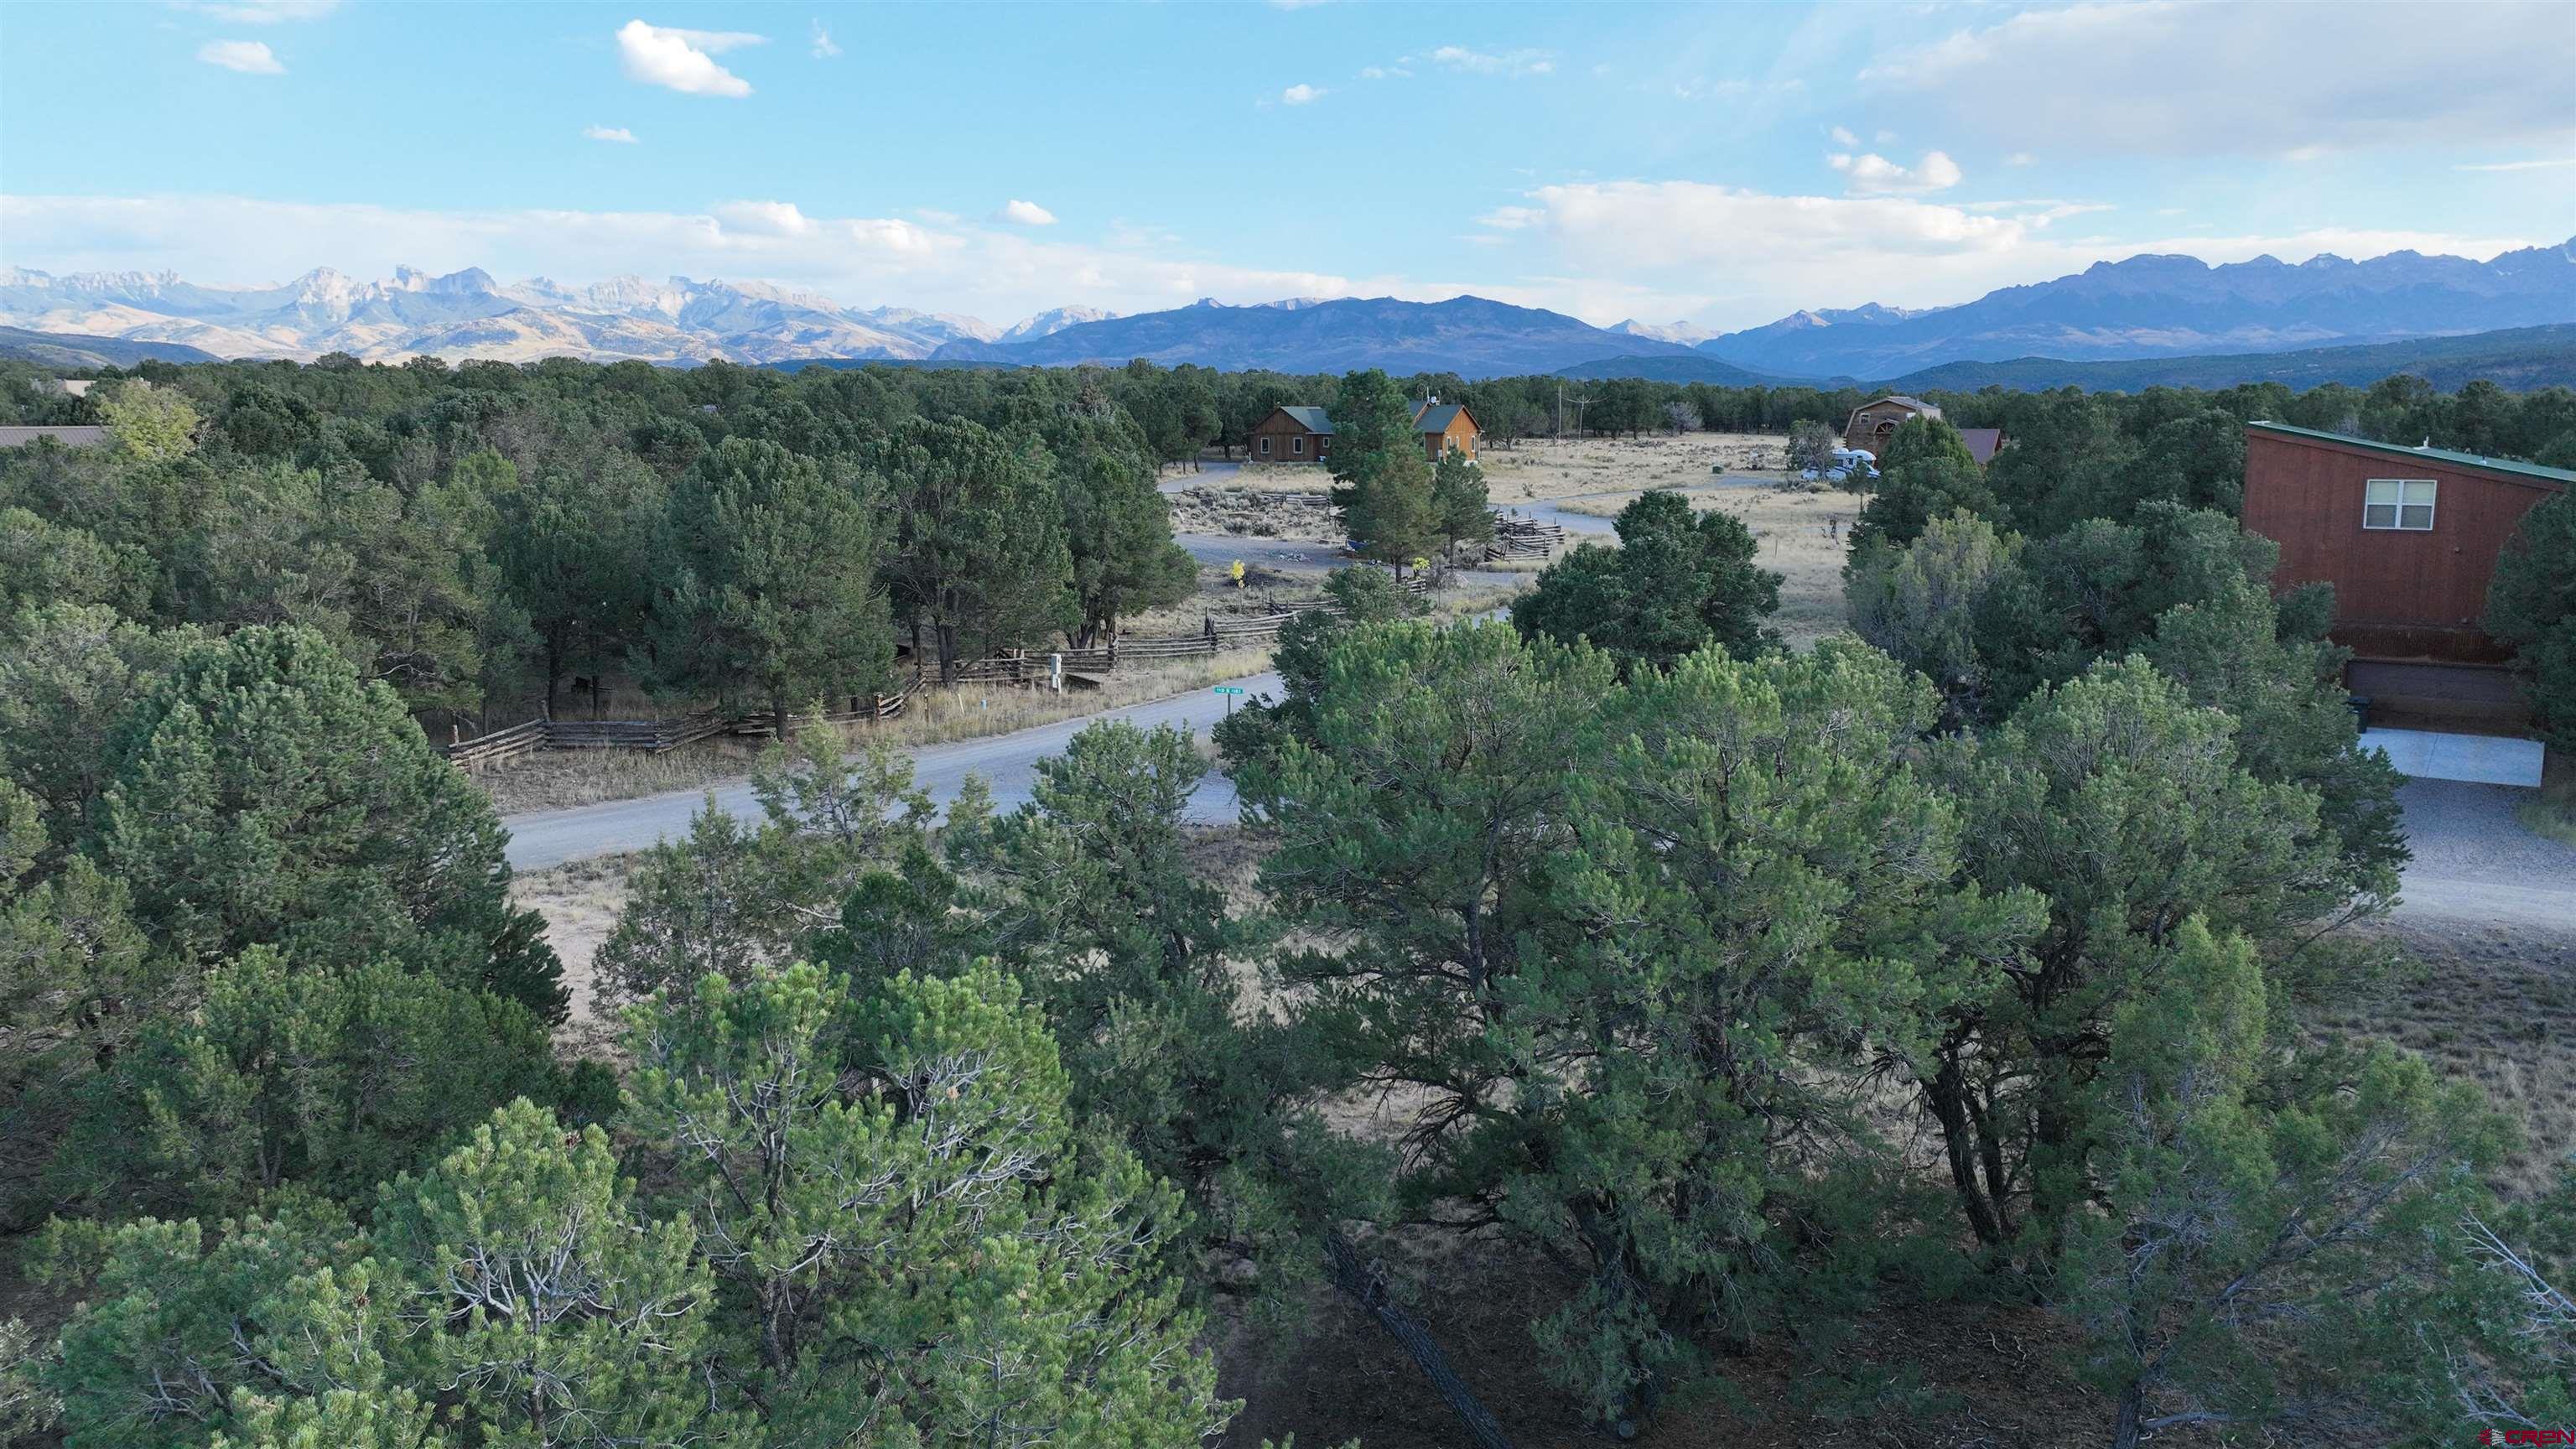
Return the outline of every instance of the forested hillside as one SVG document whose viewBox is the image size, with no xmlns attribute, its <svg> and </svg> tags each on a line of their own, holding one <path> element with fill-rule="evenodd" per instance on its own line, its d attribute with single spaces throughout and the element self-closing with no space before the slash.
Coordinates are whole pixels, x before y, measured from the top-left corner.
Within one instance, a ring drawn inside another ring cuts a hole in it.
<svg viewBox="0 0 2576 1449">
<path fill-rule="evenodd" d="M 0 1437 L 91 1447 L 1186 1445 L 1287 1434 L 1414 1445 L 1725 1441 L 1761 1392 L 1805 1439 L 1883 1423 L 2033 1445 L 2306 1434 L 2424 1443 L 2576 1416 L 2565 1114 L 2503 1111 L 2448 1057 L 2407 1053 L 2334 1013 L 2410 979 L 2379 918 L 2407 857 L 2392 770 L 2359 743 L 2318 592 L 2271 593 L 2272 545 L 2235 525 L 2249 416 L 2563 462 L 2576 450 L 2576 394 L 2424 385 L 1944 396 L 1949 421 L 1906 424 L 1849 534 L 1850 633 L 1792 650 L 1746 525 L 1655 489 L 1533 579 L 1505 622 L 1436 623 L 1386 568 L 1349 567 L 1279 634 L 1279 697 L 1233 712 L 1212 743 L 1115 722 L 1081 731 L 1012 809 L 976 788 L 938 811 L 907 760 L 805 714 L 889 677 L 898 646 L 934 672 L 995 647 L 1086 639 L 1195 585 L 1155 482 L 1293 401 L 1335 410 L 1334 506 L 1385 563 L 1484 521 L 1478 470 L 1423 456 L 1408 398 L 1465 400 L 1495 449 L 1550 426 L 1561 380 L 1251 373 L 355 363 L 147 365 L 70 398 L 0 364 L 9 421 L 103 423 L 106 445 L 0 452 Z M 423 732 L 577 702 L 613 674 L 670 703 L 769 714 L 752 821 L 716 809 L 630 863 L 586 1035 L 543 919 L 514 903 L 500 820 Z M 1857 393 L 1587 383 L 1586 430 L 1791 430 L 1809 450 Z M 2576 648 L 2576 604 L 2533 566 L 2507 603 L 2538 657 Z M 1243 1407 L 1338 1326 L 1365 1339 L 1367 1368 Z M 1233 777 L 1241 827 L 1194 832 L 1182 807 L 1211 768 Z M 2003 427 L 2014 442 L 1980 469 L 1951 424 Z M 1891 1324 L 1983 1361 L 1953 1378 Z M 1471 1319 L 1443 1278 L 1502 1285 Z"/>
</svg>

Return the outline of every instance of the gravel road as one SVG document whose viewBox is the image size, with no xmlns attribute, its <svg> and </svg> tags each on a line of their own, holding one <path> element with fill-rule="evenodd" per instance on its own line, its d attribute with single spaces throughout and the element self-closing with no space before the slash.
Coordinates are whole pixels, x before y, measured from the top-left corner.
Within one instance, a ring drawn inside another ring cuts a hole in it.
<svg viewBox="0 0 2576 1449">
<path fill-rule="evenodd" d="M 2396 916 L 2402 919 L 2545 926 L 2576 930 L 2576 849 L 2531 832 L 2516 819 L 2516 809 L 2532 792 L 2511 787 L 2435 780 L 2410 780 L 2398 792 L 2413 858 L 2404 873 Z"/>
<path fill-rule="evenodd" d="M 1037 760 L 1061 752 L 1079 729 L 1102 719 L 1126 720 L 1148 728 L 1160 724 L 1189 728 L 1202 734 L 1228 711 L 1228 698 L 1204 690 L 1002 735 L 925 748 L 914 753 L 917 782 L 943 806 L 954 798 L 967 774 L 981 775 L 991 787 L 998 805 L 1007 808 L 1028 800 Z M 588 857 L 642 850 L 661 840 L 683 836 L 707 792 L 691 790 L 503 818 L 510 837 L 506 855 L 514 870 L 538 869 Z M 1195 823 L 1226 824 L 1238 818 L 1233 782 L 1212 770 L 1190 801 L 1188 816 Z M 747 782 L 716 788 L 718 806 L 744 820 L 758 820 L 761 811 Z M 1246 692 L 1232 699 L 1237 704 L 1280 691 L 1280 679 L 1274 672 L 1231 681 Z"/>
</svg>

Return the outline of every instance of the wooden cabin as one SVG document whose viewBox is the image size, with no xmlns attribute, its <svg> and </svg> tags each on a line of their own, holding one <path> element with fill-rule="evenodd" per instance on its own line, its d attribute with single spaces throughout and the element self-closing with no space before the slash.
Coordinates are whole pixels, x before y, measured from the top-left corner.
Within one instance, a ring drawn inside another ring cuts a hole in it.
<svg viewBox="0 0 2576 1449">
<path fill-rule="evenodd" d="M 1423 439 L 1429 460 L 1436 463 L 1452 449 L 1459 451 L 1470 461 L 1475 461 L 1478 430 L 1472 417 L 1461 404 L 1442 404 L 1434 396 L 1416 413 L 1415 429 Z"/>
<path fill-rule="evenodd" d="M 1324 408 L 1308 406 L 1278 406 L 1248 433 L 1248 454 L 1250 461 L 1261 463 L 1320 463 L 1326 458 L 1333 429 Z"/>
<path fill-rule="evenodd" d="M 1334 427 L 1324 408 L 1309 406 L 1278 406 L 1247 434 L 1249 460 L 1258 463 L 1321 463 L 1327 460 Z M 1434 396 L 1415 411 L 1414 426 L 1425 447 L 1426 457 L 1435 463 L 1454 447 L 1471 461 L 1476 457 L 1478 430 L 1474 420 L 1462 404 L 1441 404 Z"/>
</svg>

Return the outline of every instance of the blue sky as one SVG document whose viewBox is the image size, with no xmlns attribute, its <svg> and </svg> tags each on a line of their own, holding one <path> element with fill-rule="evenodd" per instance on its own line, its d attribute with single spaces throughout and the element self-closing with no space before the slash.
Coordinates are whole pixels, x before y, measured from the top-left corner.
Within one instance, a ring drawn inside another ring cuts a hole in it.
<svg viewBox="0 0 2576 1449">
<path fill-rule="evenodd" d="M 1492 296 L 1586 316 L 1746 326 L 1807 306 L 1944 304 L 2141 251 L 2186 251 L 2213 261 L 2415 249 L 2483 256 L 2576 233 L 2576 13 L 2564 4 L 1656 5 L 506 5 L 249 0 L 75 5 L 0 5 L 0 262 L 41 270 L 166 269 L 213 284 L 281 281 L 318 265 L 378 277 L 398 263 L 581 283 L 620 273 L 774 280 L 861 306 L 899 305 L 1010 321 L 1046 305 L 1148 308 L 1305 295 Z"/>
</svg>

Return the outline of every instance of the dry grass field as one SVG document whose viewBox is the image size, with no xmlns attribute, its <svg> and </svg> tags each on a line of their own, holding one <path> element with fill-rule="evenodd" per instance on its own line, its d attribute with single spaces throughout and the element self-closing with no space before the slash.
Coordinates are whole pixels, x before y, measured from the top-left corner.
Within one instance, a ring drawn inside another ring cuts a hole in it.
<svg viewBox="0 0 2576 1449">
<path fill-rule="evenodd" d="M 1486 454 L 1489 497 L 1497 506 L 1548 502 L 1565 512 L 1612 516 L 1648 488 L 1680 491 L 1699 508 L 1724 510 L 1743 521 L 1759 543 L 1759 562 L 1783 575 L 1780 610 L 1773 621 L 1793 647 L 1805 647 L 1846 627 L 1841 571 L 1845 558 L 1844 538 L 1864 499 L 1836 488 L 1797 488 L 1781 466 L 1783 439 L 1762 434 L 1694 434 L 1668 438 L 1560 444 L 1537 442 Z"/>
</svg>

